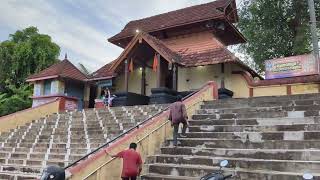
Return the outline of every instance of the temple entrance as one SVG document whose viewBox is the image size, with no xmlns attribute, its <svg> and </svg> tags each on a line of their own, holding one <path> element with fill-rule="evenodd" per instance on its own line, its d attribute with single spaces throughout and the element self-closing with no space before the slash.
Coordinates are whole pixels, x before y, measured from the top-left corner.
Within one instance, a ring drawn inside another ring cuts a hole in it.
<svg viewBox="0 0 320 180">
<path fill-rule="evenodd" d="M 146 34 L 140 34 L 140 36 L 136 36 L 135 38 L 128 47 L 117 60 L 111 65 L 111 70 L 118 75 L 115 79 L 117 86 L 117 91 L 114 95 L 118 96 L 114 99 L 114 105 L 126 105 L 149 104 L 147 103 L 156 104 L 163 103 L 167 104 L 175 101 L 178 94 L 176 91 L 177 89 L 177 64 L 175 60 L 179 59 L 174 53 L 167 49 L 156 39 L 150 37 Z"/>
</svg>

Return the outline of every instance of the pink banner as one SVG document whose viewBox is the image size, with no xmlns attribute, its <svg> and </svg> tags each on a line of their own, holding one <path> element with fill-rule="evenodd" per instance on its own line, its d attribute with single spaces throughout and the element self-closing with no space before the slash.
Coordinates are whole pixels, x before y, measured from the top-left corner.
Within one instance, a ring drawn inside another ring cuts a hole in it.
<svg viewBox="0 0 320 180">
<path fill-rule="evenodd" d="M 305 55 L 294 56 L 282 58 L 270 60 L 265 61 L 266 74 L 265 75 L 266 79 L 271 79 L 282 78 L 300 76 L 317 74 L 317 67 L 315 59 L 313 55 L 309 54 Z"/>
</svg>

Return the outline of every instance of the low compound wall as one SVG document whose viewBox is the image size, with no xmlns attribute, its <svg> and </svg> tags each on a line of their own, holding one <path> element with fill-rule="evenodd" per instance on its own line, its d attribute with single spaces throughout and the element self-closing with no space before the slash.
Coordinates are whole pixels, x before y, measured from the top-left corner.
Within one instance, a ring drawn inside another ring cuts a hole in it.
<svg viewBox="0 0 320 180">
<path fill-rule="evenodd" d="M 129 144 L 132 142 L 137 142 L 138 146 L 137 150 L 141 155 L 144 161 L 149 156 L 159 152 L 161 146 L 166 140 L 172 136 L 172 129 L 168 120 L 169 111 L 165 111 L 160 114 L 149 121 L 138 129 L 132 131 L 111 145 L 105 148 L 94 154 L 87 159 L 72 167 L 66 170 L 70 173 L 69 179 L 76 180 L 119 180 L 122 167 L 122 160 L 112 158 L 106 155 L 105 150 L 106 150 L 112 154 L 115 154 L 120 151 L 128 148 Z M 217 92 L 217 87 L 216 83 L 212 82 L 208 82 L 201 90 L 190 97 L 184 101 L 186 106 L 188 115 L 191 116 L 199 107 L 203 101 L 206 101 L 216 99 L 218 95 Z"/>
<path fill-rule="evenodd" d="M 244 72 L 233 72 L 231 80 L 233 85 L 231 90 L 235 92 L 235 98 L 259 97 L 262 96 L 270 96 L 293 95 L 300 94 L 319 93 L 320 91 L 320 81 L 319 77 L 315 76 L 307 76 L 288 78 L 268 80 L 264 80 L 254 81 L 248 73 Z"/>
<path fill-rule="evenodd" d="M 51 114 L 59 112 L 59 109 L 60 99 L 55 99 L 52 101 L 36 107 L 23 110 L 6 116 L 0 117 L 0 132 L 5 132 L 10 130 L 11 129 L 15 129 L 19 126 L 25 125 L 25 124 L 41 118 Z"/>
</svg>

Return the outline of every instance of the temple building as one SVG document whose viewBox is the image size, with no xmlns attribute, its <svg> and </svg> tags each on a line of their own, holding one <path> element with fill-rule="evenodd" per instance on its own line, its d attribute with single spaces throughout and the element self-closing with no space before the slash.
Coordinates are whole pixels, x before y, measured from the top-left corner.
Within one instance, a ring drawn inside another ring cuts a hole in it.
<svg viewBox="0 0 320 180">
<path fill-rule="evenodd" d="M 69 110 L 76 109 L 81 109 L 85 107 L 88 107 L 90 86 L 88 84 L 88 77 L 79 70 L 65 57 L 64 60 L 59 62 L 36 74 L 29 76 L 26 81 L 34 85 L 33 102 L 32 107 L 41 105 L 51 101 L 56 98 L 63 98 L 65 103 L 64 107 Z"/>
<path fill-rule="evenodd" d="M 28 82 L 34 82 L 35 88 L 34 105 L 41 101 L 48 94 L 50 81 L 51 87 L 50 96 L 56 94 L 75 97 L 79 100 L 78 107 L 93 107 L 95 100 L 100 98 L 104 88 L 109 88 L 115 96 L 114 105 L 127 105 L 161 103 L 170 103 L 175 101 L 177 95 L 184 96 L 191 92 L 201 88 L 207 81 L 216 81 L 219 86 L 219 94 L 221 98 L 233 97 L 238 98 L 265 95 L 272 95 L 272 92 L 265 92 L 262 87 L 282 84 L 319 82 L 319 76 L 305 76 L 297 78 L 276 80 L 265 80 L 228 50 L 227 46 L 246 43 L 246 39 L 234 25 L 238 20 L 237 9 L 235 0 L 217 0 L 206 4 L 198 5 L 129 22 L 121 32 L 108 39 L 108 41 L 124 49 L 120 56 L 87 77 L 74 67 L 69 61 L 65 60 L 39 73 L 28 78 Z M 54 71 L 55 67 L 65 62 L 70 67 L 60 71 Z M 295 93 L 294 89 L 288 84 L 283 91 L 287 93 Z M 311 92 L 319 90 L 318 86 L 311 84 L 309 88 Z M 280 90 L 275 87 L 276 92 Z"/>
<path fill-rule="evenodd" d="M 238 97 L 245 96 L 237 92 L 233 82 L 238 80 L 232 76 L 232 71 L 245 71 L 250 73 L 254 77 L 261 77 L 252 70 L 230 52 L 226 46 L 233 45 L 246 42 L 245 38 L 236 28 L 233 24 L 237 22 L 238 18 L 235 1 L 220 0 L 209 3 L 190 7 L 162 14 L 139 20 L 129 22 L 122 31 L 109 39 L 109 42 L 125 49 L 117 59 L 106 65 L 94 73 L 92 80 L 102 84 L 109 81 L 115 92 L 128 92 L 147 96 L 151 97 L 156 96 L 156 92 L 167 93 L 167 100 L 163 100 L 164 103 L 170 101 L 170 95 L 174 95 L 175 91 L 180 92 L 187 92 L 199 89 L 202 85 L 211 80 L 218 82 L 220 86 L 235 92 L 233 96 Z"/>
</svg>

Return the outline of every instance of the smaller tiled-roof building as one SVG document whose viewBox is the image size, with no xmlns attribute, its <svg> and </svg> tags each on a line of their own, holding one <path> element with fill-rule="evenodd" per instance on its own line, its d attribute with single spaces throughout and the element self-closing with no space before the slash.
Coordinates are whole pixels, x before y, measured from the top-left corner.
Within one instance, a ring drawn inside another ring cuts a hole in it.
<svg viewBox="0 0 320 180">
<path fill-rule="evenodd" d="M 57 98 L 63 98 L 66 105 L 66 109 L 81 109 L 86 106 L 88 106 L 89 97 L 88 93 L 89 91 L 88 80 L 88 76 L 83 73 L 67 59 L 67 57 L 63 60 L 58 62 L 43 70 L 38 73 L 29 76 L 26 80 L 34 85 L 33 102 L 33 107 L 46 103 L 53 100 Z"/>
</svg>

